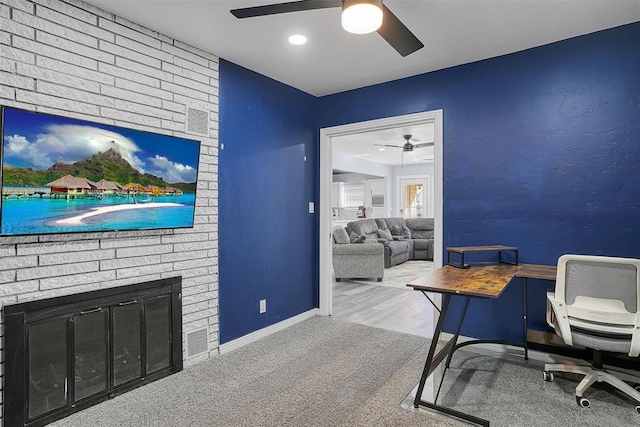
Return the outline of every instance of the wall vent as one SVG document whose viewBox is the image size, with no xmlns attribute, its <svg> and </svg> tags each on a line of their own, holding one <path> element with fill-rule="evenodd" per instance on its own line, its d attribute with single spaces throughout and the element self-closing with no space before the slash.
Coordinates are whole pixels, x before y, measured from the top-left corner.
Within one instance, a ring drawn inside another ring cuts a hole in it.
<svg viewBox="0 0 640 427">
<path fill-rule="evenodd" d="M 186 105 L 186 117 L 185 130 L 187 133 L 194 134 L 207 137 L 209 136 L 209 114 L 207 111 L 196 108 L 192 106 Z"/>
<path fill-rule="evenodd" d="M 204 327 L 204 328 L 186 333 L 186 339 L 187 359 L 197 356 L 206 352 L 208 352 L 209 348 L 208 343 L 208 327 Z"/>
</svg>

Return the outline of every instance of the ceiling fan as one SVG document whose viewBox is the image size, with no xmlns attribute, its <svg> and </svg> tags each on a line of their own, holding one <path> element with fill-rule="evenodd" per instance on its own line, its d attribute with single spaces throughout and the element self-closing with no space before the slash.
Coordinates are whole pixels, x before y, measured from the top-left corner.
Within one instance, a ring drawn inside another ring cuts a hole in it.
<svg viewBox="0 0 640 427">
<path fill-rule="evenodd" d="M 416 142 L 420 140 L 413 138 L 411 134 L 406 134 L 402 137 L 407 141 L 402 145 L 380 144 L 375 144 L 373 145 L 380 146 L 398 148 L 402 148 L 403 152 L 411 152 L 415 149 L 421 148 L 429 146 L 433 146 L 434 144 L 433 142 L 427 143 L 413 144 L 409 141 L 414 141 Z"/>
<path fill-rule="evenodd" d="M 413 138 L 411 134 L 406 134 L 402 137 L 407 141 L 402 145 L 380 144 L 374 144 L 372 145 L 387 147 L 398 148 L 402 148 L 401 159 L 401 164 L 403 168 L 403 158 L 404 152 L 412 152 L 416 149 L 422 148 L 434 145 L 434 142 L 431 142 L 415 144 L 411 143 L 411 141 L 417 142 L 420 140 Z"/>
<path fill-rule="evenodd" d="M 357 34 L 364 34 L 376 31 L 403 57 L 408 55 L 424 47 L 423 43 L 383 4 L 383 0 L 301 0 L 296 1 L 230 10 L 236 18 L 246 18 L 301 11 L 338 7 L 342 7 L 342 25 L 345 30 Z"/>
</svg>

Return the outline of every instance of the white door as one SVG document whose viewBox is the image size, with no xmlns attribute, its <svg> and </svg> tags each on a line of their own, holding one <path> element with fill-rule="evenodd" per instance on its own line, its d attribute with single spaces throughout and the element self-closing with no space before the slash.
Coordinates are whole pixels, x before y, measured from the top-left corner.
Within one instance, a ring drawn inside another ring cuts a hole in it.
<svg viewBox="0 0 640 427">
<path fill-rule="evenodd" d="M 429 181 L 428 177 L 412 177 L 410 178 L 398 178 L 398 211 L 400 215 L 405 218 L 433 217 L 433 206 L 432 199 L 430 195 Z"/>
</svg>

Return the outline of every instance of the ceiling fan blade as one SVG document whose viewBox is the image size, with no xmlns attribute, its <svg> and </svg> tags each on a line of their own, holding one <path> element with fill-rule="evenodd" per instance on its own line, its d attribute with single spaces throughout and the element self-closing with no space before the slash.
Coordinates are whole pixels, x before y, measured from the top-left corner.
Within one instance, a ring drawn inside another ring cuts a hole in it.
<svg viewBox="0 0 640 427">
<path fill-rule="evenodd" d="M 431 146 L 435 145 L 434 144 L 434 142 L 429 142 L 431 143 L 426 143 L 414 144 L 414 148 L 421 148 Z"/>
<path fill-rule="evenodd" d="M 424 45 L 384 4 L 383 6 L 383 24 L 377 31 L 400 55 L 404 57 L 424 47 Z"/>
<path fill-rule="evenodd" d="M 244 8 L 231 10 L 231 13 L 237 18 L 245 18 L 301 11 L 337 7 L 342 7 L 342 0 L 299 0 L 301 1 L 296 1 Z"/>
<path fill-rule="evenodd" d="M 385 144 L 373 144 L 373 145 L 386 147 L 399 148 L 404 148 L 401 146 Z"/>
</svg>

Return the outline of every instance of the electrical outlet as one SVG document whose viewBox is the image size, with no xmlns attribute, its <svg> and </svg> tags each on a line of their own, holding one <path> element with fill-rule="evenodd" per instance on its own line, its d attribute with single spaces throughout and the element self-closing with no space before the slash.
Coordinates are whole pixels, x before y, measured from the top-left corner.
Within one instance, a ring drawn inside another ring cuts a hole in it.
<svg viewBox="0 0 640 427">
<path fill-rule="evenodd" d="M 312 214 L 315 212 L 315 207 L 314 202 L 309 202 L 309 213 Z"/>
<path fill-rule="evenodd" d="M 261 299 L 259 303 L 259 309 L 261 314 L 266 312 L 266 299 Z"/>
</svg>

